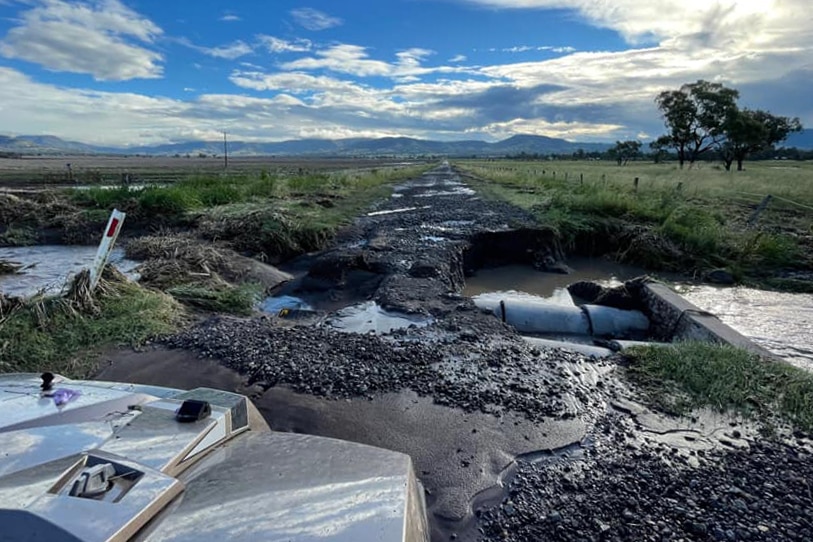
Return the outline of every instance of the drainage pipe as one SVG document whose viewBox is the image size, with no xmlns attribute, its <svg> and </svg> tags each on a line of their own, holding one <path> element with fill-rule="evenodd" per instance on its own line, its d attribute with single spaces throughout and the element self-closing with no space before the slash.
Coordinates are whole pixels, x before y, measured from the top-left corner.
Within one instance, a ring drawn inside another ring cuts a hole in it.
<svg viewBox="0 0 813 542">
<path fill-rule="evenodd" d="M 504 322 L 512 325 L 521 333 L 539 333 L 581 335 L 591 335 L 609 337 L 624 337 L 643 334 L 649 329 L 649 321 L 645 315 L 639 311 L 628 311 L 597 305 L 573 306 L 559 305 L 533 299 L 505 299 L 499 300 L 491 299 L 476 299 L 475 304 L 480 308 L 491 311 Z"/>
<path fill-rule="evenodd" d="M 597 305 L 583 305 L 582 308 L 588 316 L 591 326 L 592 334 L 597 336 L 614 337 L 623 337 L 636 334 L 640 335 L 648 331 L 650 324 L 648 319 L 642 312 L 635 310 L 623 310 L 605 306 Z"/>
<path fill-rule="evenodd" d="M 478 307 L 491 311 L 504 322 L 512 325 L 521 333 L 552 333 L 582 335 L 590 335 L 590 323 L 586 312 L 575 306 L 557 305 L 531 299 L 478 300 L 474 301 Z"/>
</svg>

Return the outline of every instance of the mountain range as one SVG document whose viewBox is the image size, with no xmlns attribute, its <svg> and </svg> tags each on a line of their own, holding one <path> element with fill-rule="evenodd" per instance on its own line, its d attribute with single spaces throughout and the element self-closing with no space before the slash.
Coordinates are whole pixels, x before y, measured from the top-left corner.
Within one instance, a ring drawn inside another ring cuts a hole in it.
<svg viewBox="0 0 813 542">
<path fill-rule="evenodd" d="M 279 156 L 371 156 L 394 155 L 500 156 L 524 153 L 531 154 L 546 154 L 571 153 L 581 149 L 587 152 L 607 150 L 611 145 L 602 143 L 576 143 L 561 139 L 531 135 L 516 135 L 505 140 L 492 143 L 478 140 L 442 141 L 425 140 L 403 137 L 332 139 L 307 139 L 276 142 L 256 142 L 228 141 L 228 148 L 230 156 L 274 155 Z M 25 136 L 0 136 L 0 152 L 27 154 L 104 154 L 185 155 L 212 154 L 223 155 L 223 141 L 190 141 L 150 146 L 128 147 L 97 146 L 66 140 L 53 136 Z"/>
<path fill-rule="evenodd" d="M 571 154 L 581 149 L 586 152 L 602 152 L 613 146 L 606 143 L 578 143 L 550 137 L 533 135 L 516 135 L 507 139 L 492 143 L 479 140 L 442 141 L 425 140 L 405 137 L 331 139 L 306 139 L 275 142 L 257 142 L 229 141 L 228 146 L 230 156 L 321 156 L 325 157 L 441 155 L 458 157 L 465 156 L 499 156 L 525 154 Z M 0 152 L 24 154 L 66 155 L 70 154 L 161 155 L 223 155 L 223 141 L 187 141 L 160 145 L 131 147 L 97 146 L 46 135 L 24 135 L 20 136 L 0 136 Z M 813 151 L 813 130 L 807 129 L 791 135 L 781 146 Z"/>
</svg>

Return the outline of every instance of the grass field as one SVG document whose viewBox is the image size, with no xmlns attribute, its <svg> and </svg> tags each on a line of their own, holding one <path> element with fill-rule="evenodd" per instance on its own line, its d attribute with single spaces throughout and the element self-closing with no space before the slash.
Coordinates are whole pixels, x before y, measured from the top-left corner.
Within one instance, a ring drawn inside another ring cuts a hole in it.
<svg viewBox="0 0 813 542">
<path fill-rule="evenodd" d="M 66 156 L 27 156 L 17 159 L 0 158 L 0 187 L 21 187 L 30 188 L 82 184 L 117 185 L 127 173 L 132 183 L 170 183 L 183 180 L 192 175 L 219 175 L 225 172 L 235 175 L 258 174 L 263 171 L 271 175 L 305 174 L 323 172 L 350 171 L 411 165 L 400 160 L 382 159 L 336 159 L 291 157 L 230 157 L 228 170 L 224 170 L 224 159 L 219 157 L 122 156 L 84 155 Z"/>
<path fill-rule="evenodd" d="M 532 211 L 541 223 L 558 231 L 567 244 L 586 237 L 607 242 L 606 252 L 614 252 L 619 258 L 653 268 L 699 273 L 715 268 L 726 268 L 738 279 L 751 279 L 782 288 L 807 290 L 813 286 L 772 276 L 777 269 L 809 270 L 813 262 L 813 164 L 783 161 L 750 163 L 744 172 L 728 172 L 712 164 L 701 163 L 697 168 L 680 170 L 673 164 L 632 163 L 620 167 L 611 162 L 562 161 L 514 162 L 510 161 L 461 161 L 456 164 L 470 174 L 485 181 L 478 184 L 481 190 L 493 197 L 507 200 Z M 768 194 L 774 198 L 751 228 L 748 223 L 758 205 Z"/>
</svg>

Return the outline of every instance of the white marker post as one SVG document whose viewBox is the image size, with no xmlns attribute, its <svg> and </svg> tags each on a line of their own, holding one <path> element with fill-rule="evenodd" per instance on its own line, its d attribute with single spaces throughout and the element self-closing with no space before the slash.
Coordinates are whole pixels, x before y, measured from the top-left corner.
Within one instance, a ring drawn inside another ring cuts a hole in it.
<svg viewBox="0 0 813 542">
<path fill-rule="evenodd" d="M 104 268 L 107 263 L 115 242 L 121 230 L 126 214 L 114 209 L 112 212 L 90 271 L 90 286 L 92 291 L 96 286 Z"/>
</svg>

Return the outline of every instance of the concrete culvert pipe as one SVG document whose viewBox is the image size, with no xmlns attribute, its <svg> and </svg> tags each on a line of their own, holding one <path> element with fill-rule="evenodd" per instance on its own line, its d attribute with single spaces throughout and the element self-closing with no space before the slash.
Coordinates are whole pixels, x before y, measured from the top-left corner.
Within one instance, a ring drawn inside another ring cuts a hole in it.
<svg viewBox="0 0 813 542">
<path fill-rule="evenodd" d="M 586 313 L 576 306 L 557 305 L 531 299 L 508 299 L 499 301 L 490 300 L 482 302 L 475 301 L 479 307 L 490 310 L 499 318 L 515 327 L 520 333 L 552 333 L 582 335 L 590 335 L 590 325 Z"/>
<path fill-rule="evenodd" d="M 588 335 L 604 337 L 621 338 L 644 335 L 649 329 L 649 319 L 640 311 L 630 311 L 595 305 L 575 306 L 559 305 L 533 299 L 500 299 L 490 298 L 474 300 L 478 307 L 491 311 L 499 318 L 516 328 L 521 333 L 549 334 Z"/>
<path fill-rule="evenodd" d="M 593 335 L 604 337 L 627 337 L 646 334 L 650 326 L 649 320 L 642 312 L 633 310 L 624 310 L 598 305 L 585 305 L 581 307 L 588 316 Z"/>
</svg>

